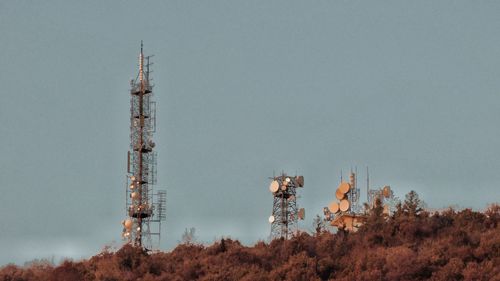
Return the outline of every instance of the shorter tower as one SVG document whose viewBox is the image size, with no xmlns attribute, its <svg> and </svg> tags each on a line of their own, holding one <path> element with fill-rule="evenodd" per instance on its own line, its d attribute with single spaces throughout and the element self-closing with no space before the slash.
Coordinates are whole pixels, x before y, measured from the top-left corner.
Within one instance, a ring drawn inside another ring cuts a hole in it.
<svg viewBox="0 0 500 281">
<path fill-rule="evenodd" d="M 291 177 L 284 173 L 279 176 L 273 177 L 269 189 L 273 195 L 273 205 L 272 214 L 269 218 L 269 222 L 271 225 L 271 231 L 270 238 L 273 239 L 282 238 L 287 239 L 291 237 L 294 233 L 298 231 L 298 219 L 303 220 L 305 217 L 305 212 L 304 208 L 298 208 L 297 203 L 297 188 L 302 188 L 304 185 L 304 176 L 299 176 Z"/>
<path fill-rule="evenodd" d="M 360 195 L 360 190 L 357 186 L 357 173 L 352 171 L 349 176 L 349 182 L 341 181 L 335 193 L 335 200 L 331 202 L 328 206 L 323 209 L 326 221 L 329 221 L 331 226 L 338 227 L 336 228 L 355 232 L 366 222 L 368 210 L 375 206 L 375 202 L 378 198 L 384 208 L 384 215 L 390 215 L 399 200 L 394 196 L 393 192 L 388 185 L 378 189 L 370 189 L 368 171 L 367 169 L 367 191 L 368 201 L 366 205 L 369 209 L 363 209 L 359 203 Z"/>
</svg>

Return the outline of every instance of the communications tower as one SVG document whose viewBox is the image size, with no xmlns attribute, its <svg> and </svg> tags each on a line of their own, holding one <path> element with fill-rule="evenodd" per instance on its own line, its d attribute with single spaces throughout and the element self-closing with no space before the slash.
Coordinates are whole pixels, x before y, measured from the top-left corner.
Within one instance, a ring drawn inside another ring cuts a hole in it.
<svg viewBox="0 0 500 281">
<path fill-rule="evenodd" d="M 148 251 L 159 248 L 161 228 L 161 224 L 166 218 L 166 192 L 162 190 L 155 190 L 157 172 L 156 167 L 157 154 L 154 150 L 153 134 L 156 130 L 156 103 L 153 99 L 153 87 L 150 76 L 151 56 L 143 56 L 143 45 L 141 40 L 141 50 L 139 56 L 139 71 L 137 77 L 130 82 L 131 89 L 130 110 L 130 149 L 127 155 L 126 200 L 126 212 L 127 218 L 122 222 L 123 226 L 122 237 L 129 243 L 135 246 L 144 248 Z"/>
<path fill-rule="evenodd" d="M 304 208 L 298 208 L 296 200 L 297 196 L 297 187 L 304 187 L 304 176 L 299 176 L 291 177 L 284 173 L 279 176 L 273 177 L 269 188 L 273 196 L 273 205 L 272 214 L 268 219 L 271 226 L 271 231 L 270 238 L 273 239 L 282 238 L 287 239 L 293 235 L 298 229 L 298 219 L 304 220 L 305 216 L 305 212 Z"/>
</svg>

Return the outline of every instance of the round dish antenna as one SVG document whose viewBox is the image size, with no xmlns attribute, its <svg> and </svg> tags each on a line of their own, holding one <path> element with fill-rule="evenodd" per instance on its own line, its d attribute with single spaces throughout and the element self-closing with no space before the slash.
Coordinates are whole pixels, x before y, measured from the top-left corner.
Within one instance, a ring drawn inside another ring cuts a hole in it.
<svg viewBox="0 0 500 281">
<path fill-rule="evenodd" d="M 133 224 L 132 220 L 128 219 L 126 220 L 125 220 L 123 224 L 126 229 L 129 230 L 131 229 Z"/>
<path fill-rule="evenodd" d="M 338 190 L 339 190 L 343 193 L 345 194 L 346 193 L 350 190 L 350 186 L 351 187 L 349 183 L 343 182 L 338 186 Z"/>
<path fill-rule="evenodd" d="M 273 223 L 275 220 L 275 218 L 272 214 L 268 219 L 269 223 Z"/>
<path fill-rule="evenodd" d="M 279 184 L 278 181 L 274 180 L 273 180 L 270 185 L 269 190 L 273 193 L 277 192 L 279 188 Z"/>
<path fill-rule="evenodd" d="M 392 192 L 390 186 L 384 186 L 382 190 L 382 193 L 385 198 L 389 198 L 390 197 Z"/>
<path fill-rule="evenodd" d="M 332 213 L 337 213 L 339 210 L 339 204 L 336 202 L 331 202 L 328 207 L 329 211 Z"/>
<path fill-rule="evenodd" d="M 344 197 L 344 193 L 339 190 L 341 189 L 337 189 L 336 194 L 335 194 L 337 199 L 340 200 L 342 200 Z"/>
<path fill-rule="evenodd" d="M 296 178 L 295 178 L 297 183 L 299 187 L 303 187 L 304 185 L 304 177 L 302 176 L 296 176 Z"/>
<path fill-rule="evenodd" d="M 340 202 L 339 207 L 340 211 L 344 212 L 348 210 L 349 210 L 350 204 L 348 200 L 345 199 Z"/>
</svg>

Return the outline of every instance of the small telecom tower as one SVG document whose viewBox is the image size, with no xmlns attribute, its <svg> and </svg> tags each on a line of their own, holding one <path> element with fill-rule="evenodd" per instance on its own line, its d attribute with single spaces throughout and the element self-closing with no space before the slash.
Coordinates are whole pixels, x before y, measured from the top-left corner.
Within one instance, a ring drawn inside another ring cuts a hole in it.
<svg viewBox="0 0 500 281">
<path fill-rule="evenodd" d="M 364 210 L 359 203 L 360 195 L 360 190 L 357 186 L 357 172 L 350 171 L 349 182 L 343 182 L 342 179 L 335 193 L 335 200 L 330 203 L 328 207 L 324 207 L 325 220 L 330 222 L 331 226 L 337 227 L 337 228 L 355 232 L 366 222 L 368 210 Z M 374 208 L 376 199 L 379 199 L 384 208 L 384 214 L 388 215 L 393 212 L 398 200 L 389 186 L 385 186 L 378 189 L 370 189 L 369 184 L 369 179 L 368 168 L 367 171 L 367 201 L 368 208 Z"/>
<path fill-rule="evenodd" d="M 299 176 L 291 177 L 286 175 L 284 172 L 281 175 L 273 178 L 269 188 L 273 195 L 273 205 L 272 214 L 269 218 L 269 222 L 271 225 L 271 232 L 270 237 L 271 239 L 282 238 L 287 239 L 293 235 L 298 229 L 298 219 L 304 220 L 305 216 L 305 212 L 304 208 L 298 209 L 296 200 L 297 196 L 297 187 L 304 187 L 304 176 Z"/>
<path fill-rule="evenodd" d="M 356 230 L 366 219 L 365 215 L 360 215 L 360 205 L 359 207 L 360 190 L 357 186 L 357 178 L 356 173 L 351 170 L 349 177 L 349 182 L 345 182 L 341 180 L 341 182 L 335 192 L 335 200 L 330 203 L 329 206 L 324 208 L 324 213 L 327 221 L 331 221 L 331 225 L 349 230 Z"/>
<path fill-rule="evenodd" d="M 157 155 L 154 149 L 153 134 L 156 130 L 156 104 L 152 98 L 153 94 L 150 76 L 151 56 L 144 57 L 142 41 L 139 57 L 139 72 L 136 78 L 131 81 L 130 126 L 130 148 L 127 157 L 126 198 L 126 213 L 128 218 L 122 222 L 123 226 L 122 237 L 129 243 L 135 246 L 144 248 L 148 251 L 159 248 L 160 241 L 161 223 L 166 219 L 166 192 L 162 190 L 157 190 L 153 188 L 156 183 L 156 161 Z"/>
</svg>

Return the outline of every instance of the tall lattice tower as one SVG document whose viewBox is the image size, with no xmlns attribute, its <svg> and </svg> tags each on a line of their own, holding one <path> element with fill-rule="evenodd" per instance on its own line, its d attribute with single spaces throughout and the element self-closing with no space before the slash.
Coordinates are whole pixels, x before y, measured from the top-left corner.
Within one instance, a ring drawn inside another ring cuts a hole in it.
<svg viewBox="0 0 500 281">
<path fill-rule="evenodd" d="M 153 87 L 150 76 L 151 56 L 145 57 L 143 53 L 143 45 L 141 40 L 141 50 L 139 56 L 139 72 L 136 78 L 131 81 L 130 126 L 130 147 L 127 158 L 126 197 L 126 213 L 128 218 L 122 222 L 123 226 L 122 237 L 129 243 L 148 250 L 158 249 L 160 245 L 161 231 L 161 222 L 165 221 L 166 194 L 165 190 L 155 190 L 156 180 L 156 161 L 157 155 L 154 149 L 153 134 L 156 130 L 156 104 L 153 100 Z"/>
<path fill-rule="evenodd" d="M 304 208 L 298 208 L 297 203 L 297 187 L 304 187 L 304 176 L 299 176 L 291 177 L 283 173 L 279 176 L 273 177 L 269 188 L 273 196 L 273 205 L 272 214 L 269 218 L 269 222 L 271 225 L 271 232 L 270 237 L 271 239 L 282 238 L 287 239 L 293 235 L 298 229 L 298 219 L 304 220 L 305 216 L 305 212 Z"/>
</svg>

